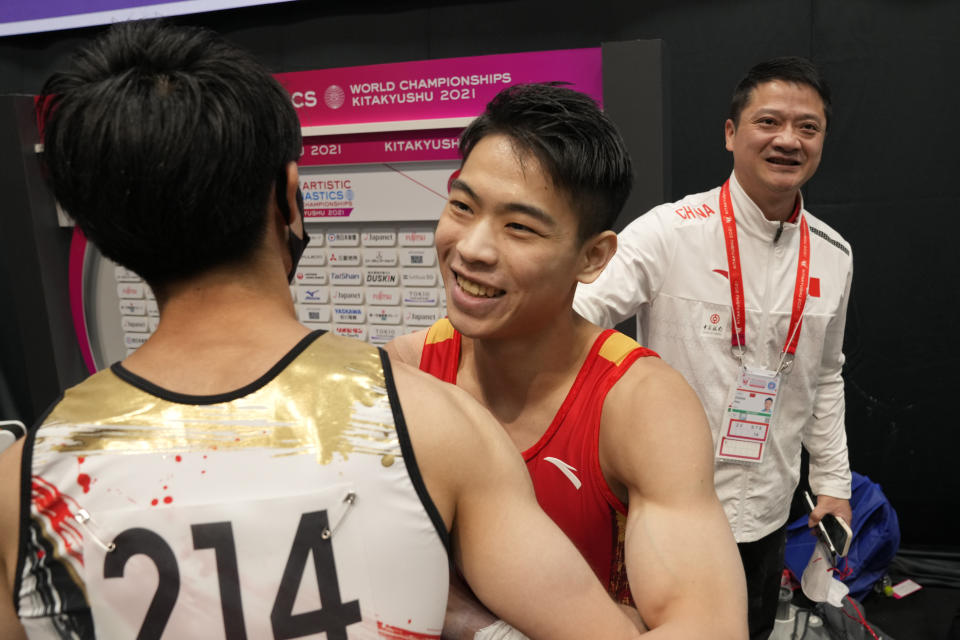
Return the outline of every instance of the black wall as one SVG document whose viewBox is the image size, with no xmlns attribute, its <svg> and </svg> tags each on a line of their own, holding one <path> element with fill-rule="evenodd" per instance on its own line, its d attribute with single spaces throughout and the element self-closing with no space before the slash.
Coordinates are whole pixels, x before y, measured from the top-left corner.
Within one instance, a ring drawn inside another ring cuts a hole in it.
<svg viewBox="0 0 960 640">
<path fill-rule="evenodd" d="M 880 481 L 900 515 L 905 545 L 960 545 L 960 474 L 954 472 L 960 441 L 952 398 L 958 382 L 960 314 L 954 301 L 960 219 L 960 3 L 954 1 L 798 0 L 592 2 L 363 2 L 359 8 L 343 9 L 305 1 L 186 17 L 178 21 L 211 26 L 260 55 L 276 72 L 444 57 L 592 46 L 608 41 L 655 37 L 666 41 L 669 70 L 673 197 L 717 186 L 730 173 L 731 161 L 723 146 L 722 125 L 732 87 L 749 65 L 773 55 L 805 54 L 821 64 L 834 88 L 835 112 L 820 171 L 804 191 L 810 209 L 844 235 L 854 246 L 855 275 L 846 336 L 848 431 L 853 469 Z M 0 93 L 37 92 L 44 78 L 74 45 L 100 29 L 0 38 Z"/>
</svg>

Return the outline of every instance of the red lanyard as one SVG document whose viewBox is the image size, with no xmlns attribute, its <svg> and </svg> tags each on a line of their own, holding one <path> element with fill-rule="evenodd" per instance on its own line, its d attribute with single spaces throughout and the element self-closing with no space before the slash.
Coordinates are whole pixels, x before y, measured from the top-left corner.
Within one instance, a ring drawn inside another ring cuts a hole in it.
<svg viewBox="0 0 960 640">
<path fill-rule="evenodd" d="M 731 328 L 731 345 L 745 348 L 746 321 L 743 280 L 734 213 L 728 179 L 721 188 L 719 205 L 727 256 L 734 323 Z M 809 279 L 810 245 L 809 230 L 805 217 L 801 215 L 800 222 L 800 242 L 798 266 L 793 299 L 791 319 L 783 352 L 794 355 L 799 338 Z"/>
</svg>

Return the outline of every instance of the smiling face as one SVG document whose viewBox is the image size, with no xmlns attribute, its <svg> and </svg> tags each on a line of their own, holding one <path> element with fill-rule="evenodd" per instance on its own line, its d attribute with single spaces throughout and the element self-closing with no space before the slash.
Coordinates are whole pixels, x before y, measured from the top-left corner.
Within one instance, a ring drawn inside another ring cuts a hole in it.
<svg viewBox="0 0 960 640">
<path fill-rule="evenodd" d="M 546 324 L 570 314 L 575 285 L 584 272 L 586 243 L 580 243 L 577 233 L 578 220 L 566 194 L 555 187 L 537 159 L 528 154 L 519 156 L 510 138 L 503 135 L 490 135 L 481 139 L 472 150 L 458 176 L 451 184 L 449 199 L 437 227 L 436 244 L 446 290 L 448 315 L 453 325 L 464 335 L 474 338 L 511 338 L 539 331 Z"/>
<path fill-rule="evenodd" d="M 726 149 L 733 152 L 736 178 L 748 195 L 763 208 L 766 203 L 795 198 L 798 191 L 815 172 L 820 162 L 825 133 L 826 121 L 823 102 L 816 90 L 809 85 L 781 80 L 774 80 L 756 85 L 736 124 L 728 119 L 725 124 Z"/>
</svg>

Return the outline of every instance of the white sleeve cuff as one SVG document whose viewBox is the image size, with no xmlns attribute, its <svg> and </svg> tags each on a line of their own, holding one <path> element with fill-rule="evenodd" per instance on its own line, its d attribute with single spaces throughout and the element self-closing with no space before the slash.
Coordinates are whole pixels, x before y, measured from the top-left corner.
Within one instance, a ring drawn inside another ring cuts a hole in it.
<svg viewBox="0 0 960 640">
<path fill-rule="evenodd" d="M 496 622 L 480 630 L 475 633 L 474 640 L 530 640 L 527 636 L 502 620 L 497 620 Z"/>
</svg>

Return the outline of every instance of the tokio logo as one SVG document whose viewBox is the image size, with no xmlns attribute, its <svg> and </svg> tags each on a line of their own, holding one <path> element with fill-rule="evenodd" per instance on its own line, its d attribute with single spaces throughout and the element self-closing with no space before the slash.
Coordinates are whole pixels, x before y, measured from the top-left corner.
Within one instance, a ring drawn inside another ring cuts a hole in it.
<svg viewBox="0 0 960 640">
<path fill-rule="evenodd" d="M 335 84 L 329 86 L 324 92 L 324 102 L 327 107 L 331 109 L 338 109 L 344 104 L 345 98 L 345 91 L 339 86 Z"/>
</svg>

